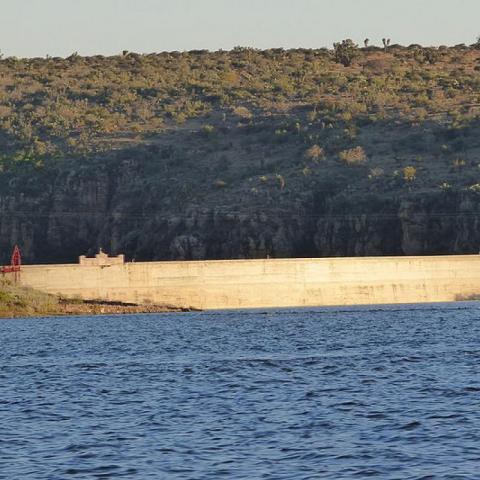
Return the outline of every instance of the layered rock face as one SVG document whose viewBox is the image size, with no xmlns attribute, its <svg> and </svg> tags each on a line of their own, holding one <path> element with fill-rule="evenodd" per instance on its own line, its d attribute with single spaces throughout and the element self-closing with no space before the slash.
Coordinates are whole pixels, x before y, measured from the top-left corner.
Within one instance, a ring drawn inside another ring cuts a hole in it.
<svg viewBox="0 0 480 480">
<path fill-rule="evenodd" d="M 231 259 L 240 258 L 358 256 L 381 255 L 416 255 L 478 253 L 480 245 L 480 197 L 476 192 L 456 191 L 397 192 L 391 194 L 326 192 L 317 185 L 306 195 L 286 192 L 250 203 L 245 201 L 241 189 L 235 195 L 226 190 L 216 190 L 205 195 L 201 202 L 189 200 L 181 191 L 167 192 L 163 182 L 146 184 L 144 178 L 135 173 L 140 167 L 136 162 L 93 171 L 63 170 L 54 177 L 37 176 L 35 188 L 28 191 L 24 186 L 0 196 L 0 230 L 2 263 L 6 263 L 12 246 L 17 243 L 21 246 L 25 262 L 34 263 L 52 263 L 75 262 L 80 254 L 94 254 L 101 246 L 112 254 L 125 253 L 129 260 Z"/>
</svg>

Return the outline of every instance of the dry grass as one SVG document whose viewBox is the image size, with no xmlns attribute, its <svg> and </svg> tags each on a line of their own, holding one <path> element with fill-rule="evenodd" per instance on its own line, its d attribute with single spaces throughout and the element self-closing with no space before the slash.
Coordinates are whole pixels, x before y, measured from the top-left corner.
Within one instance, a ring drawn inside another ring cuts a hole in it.
<svg viewBox="0 0 480 480">
<path fill-rule="evenodd" d="M 361 146 L 340 152 L 339 156 L 342 161 L 349 165 L 353 165 L 362 164 L 366 162 L 367 156 L 364 150 Z"/>
<path fill-rule="evenodd" d="M 54 296 L 42 293 L 31 289 L 18 286 L 4 279 L 0 280 L 0 317 L 8 317 L 29 316 L 36 315 L 40 316 L 58 313 L 60 309 L 60 299 Z"/>
<path fill-rule="evenodd" d="M 187 311 L 189 309 L 182 309 L 165 305 L 139 305 L 97 301 L 68 300 L 60 297 L 43 293 L 32 289 L 19 286 L 5 279 L 0 279 L 0 318 L 42 317 L 51 316 L 78 315 L 123 314 L 155 313 Z"/>
</svg>

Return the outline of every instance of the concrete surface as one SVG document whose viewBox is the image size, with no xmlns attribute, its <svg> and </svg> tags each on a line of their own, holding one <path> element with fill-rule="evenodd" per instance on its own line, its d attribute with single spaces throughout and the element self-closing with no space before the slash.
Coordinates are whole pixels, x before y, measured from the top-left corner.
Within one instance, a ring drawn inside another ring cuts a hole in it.
<svg viewBox="0 0 480 480">
<path fill-rule="evenodd" d="M 75 298 L 142 303 L 166 304 L 177 307 L 211 310 L 222 309 L 382 304 L 445 302 L 480 298 L 480 255 L 464 256 L 352 258 L 322 259 L 289 259 L 131 263 L 107 265 L 22 266 L 21 283 L 42 291 Z"/>
</svg>

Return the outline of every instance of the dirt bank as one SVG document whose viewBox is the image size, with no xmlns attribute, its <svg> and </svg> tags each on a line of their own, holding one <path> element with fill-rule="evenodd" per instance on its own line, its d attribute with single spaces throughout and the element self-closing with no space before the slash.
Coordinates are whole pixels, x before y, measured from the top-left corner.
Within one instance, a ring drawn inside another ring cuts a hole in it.
<svg viewBox="0 0 480 480">
<path fill-rule="evenodd" d="M 32 289 L 19 287 L 5 280 L 0 280 L 0 318 L 12 318 L 58 316 L 79 315 L 133 314 L 180 312 L 190 311 L 187 309 L 182 309 L 165 305 L 147 305 L 125 304 L 117 302 L 84 301 L 78 300 L 70 300 L 60 297 L 43 293 Z"/>
</svg>

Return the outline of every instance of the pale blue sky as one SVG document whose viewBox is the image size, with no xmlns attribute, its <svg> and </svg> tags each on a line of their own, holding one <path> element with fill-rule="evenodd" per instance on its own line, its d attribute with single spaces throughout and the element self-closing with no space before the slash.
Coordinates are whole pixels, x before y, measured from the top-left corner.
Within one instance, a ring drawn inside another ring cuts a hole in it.
<svg viewBox="0 0 480 480">
<path fill-rule="evenodd" d="M 100 54 L 116 54 L 125 49 L 142 53 L 160 51 L 199 49 L 229 49 L 238 45 L 260 48 L 277 47 L 314 47 L 331 46 L 332 42 L 349 37 L 360 43 L 367 36 L 377 45 L 384 36 L 390 37 L 393 43 L 409 44 L 418 43 L 429 45 L 473 43 L 480 34 L 480 0 L 64 0 L 0 0 L 0 50 L 7 56 L 66 56 L 77 50 L 81 55 Z"/>
</svg>

